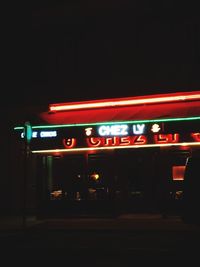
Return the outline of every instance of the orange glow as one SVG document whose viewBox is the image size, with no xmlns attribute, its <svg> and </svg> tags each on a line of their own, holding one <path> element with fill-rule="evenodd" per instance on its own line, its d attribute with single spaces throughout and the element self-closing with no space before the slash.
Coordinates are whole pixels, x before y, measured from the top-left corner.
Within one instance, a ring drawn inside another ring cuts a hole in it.
<svg viewBox="0 0 200 267">
<path fill-rule="evenodd" d="M 140 135 L 138 136 L 117 137 L 91 137 L 86 139 L 87 145 L 90 147 L 104 147 L 116 146 L 120 146 L 139 145 L 143 145 L 147 143 L 147 139 L 146 136 L 142 135 Z"/>
<path fill-rule="evenodd" d="M 137 144 L 142 144 L 142 145 L 147 143 L 147 139 L 146 136 L 142 135 L 138 135 L 140 136 L 135 136 L 134 139 L 134 144 L 139 145 Z"/>
<path fill-rule="evenodd" d="M 118 145 L 118 143 L 119 137 L 112 137 L 114 138 L 110 137 L 108 137 L 101 140 L 104 140 L 104 142 L 103 146 L 109 146 Z"/>
<path fill-rule="evenodd" d="M 128 149 L 133 148 L 131 149 L 138 148 L 145 148 L 162 147 L 166 147 L 183 146 L 181 145 L 188 146 L 200 146 L 200 143 L 198 142 L 187 142 L 183 143 L 177 143 L 153 144 L 135 145 L 120 146 L 104 147 L 95 147 L 95 151 L 100 150 L 104 150 L 123 149 Z M 94 151 L 94 147 L 81 147 L 81 148 L 63 149 L 55 149 L 37 150 L 33 150 L 30 152 L 34 153 L 43 154 L 59 153 L 58 152 L 62 153 L 73 152 L 84 152 L 88 151 L 89 152 Z"/>
<path fill-rule="evenodd" d="M 173 180 L 184 180 L 185 166 L 173 166 L 172 169 Z"/>
<path fill-rule="evenodd" d="M 62 195 L 62 190 L 57 190 L 52 192 L 51 191 L 51 196 L 55 199 L 60 198 Z"/>
<path fill-rule="evenodd" d="M 177 102 L 197 100 L 200 99 L 200 91 L 190 93 L 184 93 L 184 92 L 177 94 L 172 94 L 167 96 L 157 95 L 148 96 L 142 97 L 131 97 L 127 98 L 109 99 L 92 101 L 76 102 L 72 103 L 50 104 L 49 106 L 49 110 L 50 112 L 63 111 L 71 110 L 90 109 L 99 108 L 112 107 L 129 106 L 145 104 L 167 103 L 170 102 Z"/>
<path fill-rule="evenodd" d="M 191 133 L 191 135 L 196 142 L 200 142 L 200 133 Z"/>
<path fill-rule="evenodd" d="M 75 147 L 76 143 L 76 139 L 74 138 L 64 138 L 63 140 L 63 144 L 65 148 L 70 148 L 68 149 Z"/>
<path fill-rule="evenodd" d="M 154 135 L 155 144 L 156 143 L 177 143 L 179 140 L 179 134 L 158 134 Z"/>
<path fill-rule="evenodd" d="M 131 143 L 130 137 L 121 137 L 120 140 L 121 141 L 120 144 L 121 145 L 123 146 L 124 144 L 124 146 L 132 144 Z"/>
<path fill-rule="evenodd" d="M 86 138 L 86 141 L 89 147 L 96 147 L 100 146 L 102 142 L 102 138 L 98 138 L 92 137 L 90 138 Z"/>
<path fill-rule="evenodd" d="M 91 176 L 92 179 L 97 181 L 100 177 L 99 174 L 95 173 L 94 172 Z"/>
</svg>

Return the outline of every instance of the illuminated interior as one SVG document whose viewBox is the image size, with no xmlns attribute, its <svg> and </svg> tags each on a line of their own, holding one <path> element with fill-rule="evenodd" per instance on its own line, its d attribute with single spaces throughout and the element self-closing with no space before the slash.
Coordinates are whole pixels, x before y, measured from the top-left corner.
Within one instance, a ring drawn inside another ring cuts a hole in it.
<svg viewBox="0 0 200 267">
<path fill-rule="evenodd" d="M 172 169 L 172 173 L 173 179 L 174 181 L 178 180 L 179 181 L 184 180 L 185 166 L 173 166 Z"/>
</svg>

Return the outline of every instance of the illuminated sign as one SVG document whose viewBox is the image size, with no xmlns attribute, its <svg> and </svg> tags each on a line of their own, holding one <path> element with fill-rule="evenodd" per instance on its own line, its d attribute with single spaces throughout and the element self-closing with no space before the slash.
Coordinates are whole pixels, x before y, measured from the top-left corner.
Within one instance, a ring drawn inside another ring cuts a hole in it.
<svg viewBox="0 0 200 267">
<path fill-rule="evenodd" d="M 153 147 L 189 145 L 200 145 L 200 117 L 194 117 L 192 118 L 179 118 L 138 121 L 110 122 L 104 123 L 83 124 L 71 125 L 57 125 L 37 126 L 33 126 L 31 146 L 31 150 L 35 153 L 43 151 L 51 151 L 55 150 L 66 151 L 74 151 L 76 150 L 85 151 L 93 149 L 113 149 L 147 147 Z M 20 139 L 24 138 L 23 127 L 16 127 L 15 130 Z"/>
<path fill-rule="evenodd" d="M 57 135 L 57 131 L 41 131 L 40 133 L 40 137 L 44 138 L 47 137 L 56 137 Z"/>
<path fill-rule="evenodd" d="M 136 145 L 147 144 L 147 139 L 145 136 L 141 135 L 138 136 L 134 136 L 120 137 L 108 137 L 104 138 L 100 137 L 91 137 L 86 139 L 86 142 L 89 147 L 98 147 L 115 146 L 119 146 Z"/>
<path fill-rule="evenodd" d="M 160 131 L 161 129 L 160 125 L 156 123 L 152 125 L 151 130 L 153 133 L 156 133 Z"/>
<path fill-rule="evenodd" d="M 124 135 L 128 135 L 128 125 L 124 124 L 120 125 L 103 125 L 98 128 L 98 132 L 100 136 L 115 136 Z"/>
<path fill-rule="evenodd" d="M 36 138 L 40 137 L 43 138 L 52 137 L 56 137 L 57 135 L 57 131 L 38 131 L 40 132 L 36 131 L 33 131 L 32 134 L 32 138 Z M 24 133 L 25 132 L 21 133 L 21 138 L 24 138 Z"/>
<path fill-rule="evenodd" d="M 98 132 L 100 136 L 126 136 L 130 134 L 143 134 L 145 130 L 145 124 L 132 124 L 134 125 L 123 124 L 119 125 L 118 124 L 114 125 L 102 125 L 98 128 Z M 90 128 L 91 130 L 92 133 L 92 128 Z"/>
</svg>

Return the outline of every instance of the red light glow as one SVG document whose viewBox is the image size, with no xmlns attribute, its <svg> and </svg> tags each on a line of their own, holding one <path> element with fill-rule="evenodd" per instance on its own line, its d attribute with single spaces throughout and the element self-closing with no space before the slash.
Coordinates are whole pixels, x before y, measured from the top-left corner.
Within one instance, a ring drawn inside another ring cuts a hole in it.
<svg viewBox="0 0 200 267">
<path fill-rule="evenodd" d="M 173 180 L 184 180 L 185 166 L 173 166 L 172 169 Z"/>
<path fill-rule="evenodd" d="M 145 104 L 167 103 L 187 101 L 197 100 L 200 99 L 200 91 L 196 91 L 196 94 L 195 92 L 188 94 L 190 93 L 182 93 L 173 95 L 173 94 L 167 96 L 165 95 L 157 95 L 141 97 L 134 97 L 113 99 L 109 99 L 92 101 L 76 102 L 72 103 L 50 104 L 49 107 L 49 111 L 52 112 L 62 111 L 73 110 L 88 109 L 101 108 L 112 107 L 129 106 Z"/>
<path fill-rule="evenodd" d="M 74 138 L 65 138 L 64 137 L 63 142 L 64 147 L 69 149 L 75 147 L 76 143 L 76 139 Z"/>
<path fill-rule="evenodd" d="M 200 133 L 191 133 L 192 138 L 193 137 L 196 142 L 200 142 Z"/>
<path fill-rule="evenodd" d="M 106 137 L 108 138 L 100 137 L 95 137 L 87 138 L 86 141 L 88 146 L 91 147 L 99 147 L 116 146 L 120 146 L 139 145 L 143 145 L 147 143 L 147 139 L 146 136 L 142 135 L 140 135 L 138 136 L 117 137 Z"/>
<path fill-rule="evenodd" d="M 154 139 L 156 144 L 161 143 L 177 143 L 179 140 L 179 134 L 175 134 L 177 133 L 173 134 L 156 134 L 154 135 Z"/>
</svg>

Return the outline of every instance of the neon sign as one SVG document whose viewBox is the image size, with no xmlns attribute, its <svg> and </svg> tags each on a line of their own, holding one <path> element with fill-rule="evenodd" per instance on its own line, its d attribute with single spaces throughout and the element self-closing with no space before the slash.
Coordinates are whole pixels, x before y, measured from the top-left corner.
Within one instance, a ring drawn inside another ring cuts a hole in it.
<svg viewBox="0 0 200 267">
<path fill-rule="evenodd" d="M 129 106 L 145 104 L 167 103 L 180 102 L 190 100 L 196 100 L 200 99 L 200 93 L 198 90 L 197 92 L 193 92 L 189 94 L 181 93 L 179 95 L 175 94 L 173 95 L 161 95 L 157 96 L 153 95 L 149 97 L 135 97 L 116 99 L 109 99 L 102 101 L 88 101 L 83 103 L 81 102 L 73 103 L 51 104 L 49 106 L 49 111 L 52 112 L 71 110 L 90 109 L 99 108 L 112 107 Z"/>
<path fill-rule="evenodd" d="M 57 135 L 57 131 L 41 131 L 40 134 L 41 139 L 42 138 L 49 137 L 56 137 Z"/>
<path fill-rule="evenodd" d="M 145 129 L 145 124 L 135 124 L 137 125 L 133 125 L 133 133 L 136 134 L 143 134 Z"/>
<path fill-rule="evenodd" d="M 98 132 L 100 136 L 111 136 L 109 135 L 113 136 L 124 135 L 128 135 L 128 125 L 124 124 L 120 125 L 103 125 L 98 128 Z"/>
<path fill-rule="evenodd" d="M 63 139 L 63 143 L 64 147 L 68 149 L 71 148 L 75 147 L 76 143 L 76 139 L 74 138 L 66 138 L 68 139 Z"/>
<path fill-rule="evenodd" d="M 42 138 L 57 137 L 57 131 L 33 131 L 32 134 L 32 138 L 38 138 L 38 137 Z M 21 138 L 24 138 L 24 132 L 21 133 Z"/>
<path fill-rule="evenodd" d="M 175 143 L 179 142 L 179 137 L 180 135 L 176 133 L 174 134 L 155 134 L 154 136 L 154 140 L 156 144 L 163 143 Z"/>
<path fill-rule="evenodd" d="M 112 147 L 118 146 L 137 145 L 147 144 L 147 140 L 145 136 L 141 135 L 138 136 L 134 136 L 120 137 L 96 137 L 98 138 L 91 137 L 86 139 L 86 140 L 88 147 L 99 147 L 114 146 Z"/>
<path fill-rule="evenodd" d="M 160 125 L 156 123 L 152 125 L 151 130 L 153 133 L 156 133 L 160 131 L 161 129 Z"/>
<path fill-rule="evenodd" d="M 191 135 L 196 142 L 200 142 L 200 133 L 191 133 Z"/>
<path fill-rule="evenodd" d="M 200 117 L 195 118 L 177 118 L 164 120 L 161 119 L 149 121 L 131 121 L 114 123 L 99 123 L 83 125 L 57 125 L 37 126 L 33 126 L 32 138 L 30 146 L 32 151 L 35 153 L 38 151 L 51 151 L 55 150 L 74 151 L 76 150 L 85 151 L 93 149 L 118 149 L 125 148 L 148 147 L 177 146 L 188 144 L 191 145 L 200 145 Z M 18 127 L 16 133 L 23 139 L 23 127 Z"/>
<path fill-rule="evenodd" d="M 133 124 L 132 127 L 132 133 L 130 127 L 132 125 L 124 124 L 119 125 L 115 124 L 116 125 L 101 125 L 98 129 L 98 134 L 101 136 L 126 136 L 130 134 L 143 134 L 145 130 L 145 124 Z M 92 130 L 92 128 L 88 128 L 85 130 L 90 129 L 91 132 Z"/>
</svg>

